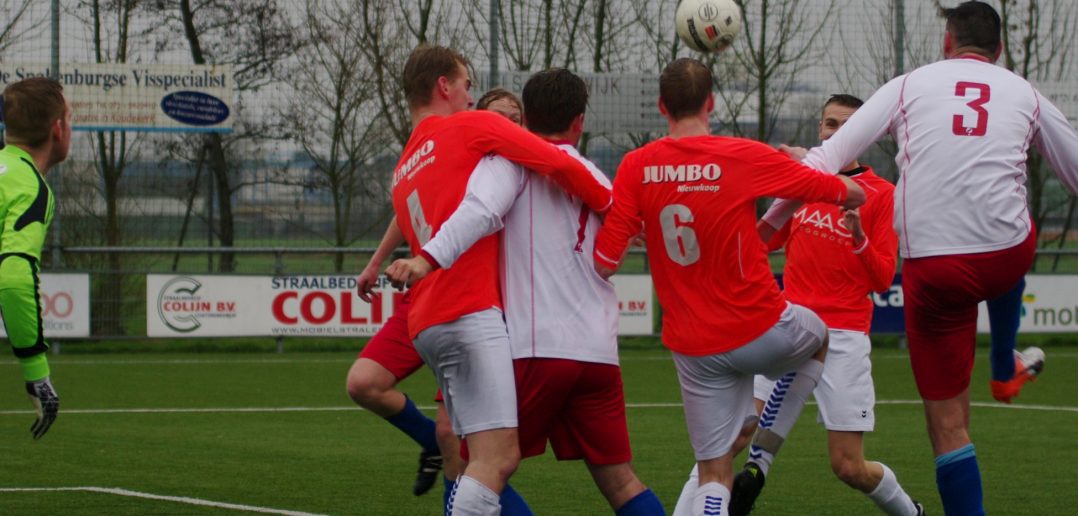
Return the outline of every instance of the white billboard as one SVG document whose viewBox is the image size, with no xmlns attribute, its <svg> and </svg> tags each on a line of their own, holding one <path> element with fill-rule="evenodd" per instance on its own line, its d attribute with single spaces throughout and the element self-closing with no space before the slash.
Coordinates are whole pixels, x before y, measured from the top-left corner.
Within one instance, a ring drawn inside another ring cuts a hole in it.
<svg viewBox="0 0 1078 516">
<path fill-rule="evenodd" d="M 227 132 L 232 130 L 234 116 L 233 93 L 234 84 L 230 65 L 179 65 L 132 63 L 68 63 L 60 66 L 59 77 L 72 109 L 72 125 L 74 130 L 91 131 Z M 51 75 L 49 65 L 41 63 L 0 62 L 0 88 L 26 78 Z"/>
<path fill-rule="evenodd" d="M 356 296 L 356 277 L 346 275 L 260 276 L 196 275 L 154 275 L 147 275 L 147 334 L 151 337 L 263 336 L 371 336 L 379 330 L 404 295 L 387 286 L 378 290 L 374 304 L 368 305 Z M 619 276 L 614 279 L 621 307 L 620 331 L 622 335 L 652 334 L 653 303 L 650 276 Z"/>
<path fill-rule="evenodd" d="M 90 333 L 90 280 L 88 274 L 76 273 L 40 273 L 40 297 L 44 334 L 46 338 L 71 338 L 88 337 Z M 0 316 L 0 337 L 7 338 L 7 333 Z"/>
<path fill-rule="evenodd" d="M 611 277 L 617 293 L 620 314 L 618 329 L 619 335 L 627 336 L 632 335 L 650 335 L 654 333 L 654 302 L 651 275 L 642 275 L 620 274 Z"/>
</svg>

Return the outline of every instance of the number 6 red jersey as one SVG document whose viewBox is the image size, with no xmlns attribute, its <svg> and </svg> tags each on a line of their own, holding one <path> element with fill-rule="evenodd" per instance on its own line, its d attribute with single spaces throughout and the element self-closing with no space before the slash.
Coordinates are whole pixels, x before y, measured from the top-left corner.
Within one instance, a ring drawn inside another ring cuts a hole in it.
<svg viewBox="0 0 1078 516">
<path fill-rule="evenodd" d="M 400 227 L 414 255 L 419 255 L 422 247 L 440 228 L 462 201 L 473 169 L 486 154 L 495 153 L 539 173 L 546 174 L 593 209 L 602 213 L 610 207 L 610 193 L 580 162 L 500 115 L 487 111 L 468 111 L 446 116 L 429 115 L 415 127 L 393 173 L 393 206 Z M 412 287 L 412 306 L 409 315 L 409 333 L 412 338 L 430 326 L 451 322 L 465 315 L 501 305 L 498 281 L 498 234 L 480 240 L 461 256 L 451 269 L 437 270 Z"/>
<path fill-rule="evenodd" d="M 725 352 L 745 344 L 763 334 L 776 323 L 787 304 L 771 273 L 765 245 L 756 231 L 756 198 L 771 196 L 837 203 L 844 202 L 847 190 L 839 178 L 802 166 L 766 145 L 751 140 L 712 136 L 677 138 L 663 138 L 629 153 L 623 160 L 614 179 L 614 205 L 597 238 L 595 256 L 597 263 L 616 268 L 632 237 L 645 229 L 650 269 L 663 313 L 662 341 L 668 348 L 686 355 L 705 355 Z"/>
</svg>

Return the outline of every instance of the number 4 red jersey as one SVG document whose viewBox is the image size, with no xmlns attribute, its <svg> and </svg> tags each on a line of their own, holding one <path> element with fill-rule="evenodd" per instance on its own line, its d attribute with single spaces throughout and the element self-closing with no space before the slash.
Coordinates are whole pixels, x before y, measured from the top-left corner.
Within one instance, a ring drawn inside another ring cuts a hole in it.
<svg viewBox="0 0 1078 516">
<path fill-rule="evenodd" d="M 771 196 L 837 203 L 844 202 L 848 190 L 839 178 L 802 166 L 764 144 L 750 140 L 712 136 L 662 138 L 628 154 L 623 160 L 614 181 L 614 206 L 598 236 L 595 253 L 596 262 L 615 268 L 633 236 L 645 229 L 650 268 L 663 313 L 662 342 L 672 350 L 689 355 L 705 355 L 725 352 L 750 342 L 774 326 L 787 304 L 771 273 L 766 247 L 756 231 L 756 198 Z"/>
<path fill-rule="evenodd" d="M 440 228 L 462 201 L 473 169 L 486 154 L 495 153 L 539 173 L 548 175 L 594 210 L 602 212 L 610 207 L 610 193 L 580 162 L 500 115 L 487 111 L 469 111 L 446 116 L 428 116 L 415 127 L 393 172 L 393 206 L 400 227 L 414 255 L 419 255 L 422 247 Z M 450 269 L 438 269 L 413 286 L 413 300 L 409 318 L 409 333 L 412 338 L 428 327 L 453 321 L 465 315 L 501 305 L 498 277 L 498 235 L 492 235 L 479 241 L 463 254 Z"/>
</svg>

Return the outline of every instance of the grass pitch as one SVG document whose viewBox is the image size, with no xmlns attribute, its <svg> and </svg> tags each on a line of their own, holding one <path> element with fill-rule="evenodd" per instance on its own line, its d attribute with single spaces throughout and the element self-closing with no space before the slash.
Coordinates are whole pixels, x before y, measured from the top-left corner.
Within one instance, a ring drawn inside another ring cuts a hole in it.
<svg viewBox="0 0 1078 516">
<path fill-rule="evenodd" d="M 219 514 L 252 511 L 282 514 L 437 515 L 441 510 L 440 486 L 423 498 L 410 495 L 419 450 L 410 440 L 379 418 L 350 404 L 342 384 L 355 353 L 318 353 L 257 354 L 247 353 L 63 355 L 52 357 L 53 379 L 64 403 L 57 423 L 41 441 L 32 441 L 28 432 L 32 419 L 16 364 L 8 359 L 0 386 L 0 514 Z M 982 349 L 974 372 L 972 430 L 984 479 L 987 510 L 996 514 L 1073 514 L 1078 504 L 1078 451 L 1072 444 L 1078 436 L 1078 405 L 1073 396 L 1073 378 L 1078 375 L 1078 348 L 1049 348 L 1045 376 L 1024 391 L 1014 407 L 990 402 L 986 352 Z M 668 353 L 659 349 L 630 349 L 621 353 L 636 471 L 671 511 L 692 463 L 674 370 Z M 866 438 L 867 457 L 889 463 L 908 492 L 925 504 L 930 514 L 943 514 L 935 489 L 932 456 L 905 351 L 884 348 L 873 353 L 877 398 L 877 430 Z M 834 479 L 827 461 L 825 430 L 815 423 L 816 407 L 808 406 L 777 460 L 754 514 L 876 514 L 869 500 Z M 538 514 L 611 514 L 580 462 L 558 463 L 549 455 L 525 461 L 512 481 Z M 422 370 L 401 385 L 422 407 L 430 407 L 435 384 L 429 371 Z"/>
</svg>

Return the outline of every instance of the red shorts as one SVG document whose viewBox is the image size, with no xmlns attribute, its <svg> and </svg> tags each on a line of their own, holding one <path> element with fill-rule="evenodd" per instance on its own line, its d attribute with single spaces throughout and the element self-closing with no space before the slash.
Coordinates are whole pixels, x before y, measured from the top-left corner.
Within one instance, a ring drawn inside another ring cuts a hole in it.
<svg viewBox="0 0 1078 516">
<path fill-rule="evenodd" d="M 550 358 L 514 359 L 518 405 L 518 425 L 519 444 L 522 458 L 543 455 L 548 440 L 557 460 L 585 460 L 594 465 L 622 464 L 632 460 L 626 420 L 623 387 L 619 366 Z M 462 442 L 460 452 L 465 462 L 469 458 L 466 442 Z"/>
<path fill-rule="evenodd" d="M 941 400 L 953 398 L 968 389 L 973 363 L 979 302 L 995 298 L 1011 290 L 1029 269 L 1033 261 L 1036 245 L 1035 232 L 1031 232 L 1026 241 L 1012 248 L 984 253 L 936 256 L 904 260 L 902 270 L 905 321 L 912 368 L 921 397 L 927 400 Z"/>
<path fill-rule="evenodd" d="M 632 459 L 626 420 L 623 386 L 619 366 L 562 359 L 532 358 L 514 360 L 518 401 L 519 439 L 522 458 L 543 455 L 548 439 L 556 459 L 561 460 L 587 460 L 590 464 L 602 465 L 626 463 Z"/>
<path fill-rule="evenodd" d="M 368 342 L 360 353 L 358 357 L 373 360 L 391 372 L 399 381 L 407 377 L 424 365 L 423 361 L 416 351 L 408 333 L 407 320 L 410 304 L 409 296 L 405 296 L 395 307 L 393 315 L 387 320 L 382 327 Z"/>
</svg>

